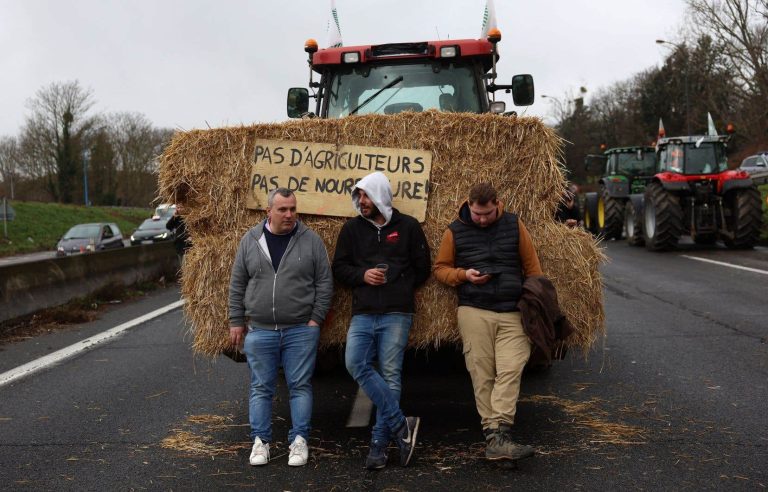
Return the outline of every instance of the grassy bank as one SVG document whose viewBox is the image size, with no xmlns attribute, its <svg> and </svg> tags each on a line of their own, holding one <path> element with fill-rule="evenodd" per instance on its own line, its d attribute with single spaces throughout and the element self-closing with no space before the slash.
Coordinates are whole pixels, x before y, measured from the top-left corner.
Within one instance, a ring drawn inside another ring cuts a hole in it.
<svg viewBox="0 0 768 492">
<path fill-rule="evenodd" d="M 117 224 L 124 237 L 128 237 L 143 220 L 151 216 L 152 209 L 116 207 L 90 207 L 52 203 L 10 201 L 10 204 L 16 212 L 15 220 L 7 222 L 8 232 L 8 240 L 4 240 L 2 220 L 0 223 L 0 257 L 37 251 L 54 250 L 57 242 L 66 231 L 75 224 L 93 222 L 113 222 Z"/>
</svg>

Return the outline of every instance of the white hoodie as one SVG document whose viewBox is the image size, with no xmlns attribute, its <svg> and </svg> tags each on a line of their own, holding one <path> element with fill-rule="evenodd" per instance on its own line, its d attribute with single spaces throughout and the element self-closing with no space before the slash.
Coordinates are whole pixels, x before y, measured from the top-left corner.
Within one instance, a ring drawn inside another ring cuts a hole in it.
<svg viewBox="0 0 768 492">
<path fill-rule="evenodd" d="M 392 217 L 392 191 L 390 183 L 386 175 L 381 172 L 375 172 L 366 176 L 358 182 L 352 192 L 352 199 L 355 210 L 362 216 L 359 203 L 359 197 L 356 192 L 358 188 L 365 192 L 385 219 L 384 224 L 376 224 L 372 219 L 366 219 L 380 228 L 389 223 Z"/>
</svg>

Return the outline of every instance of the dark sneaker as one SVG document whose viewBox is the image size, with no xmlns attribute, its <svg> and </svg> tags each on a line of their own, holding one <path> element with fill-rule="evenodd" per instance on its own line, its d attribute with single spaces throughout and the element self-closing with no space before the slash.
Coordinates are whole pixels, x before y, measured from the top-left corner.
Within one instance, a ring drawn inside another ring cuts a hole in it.
<svg viewBox="0 0 768 492">
<path fill-rule="evenodd" d="M 400 451 L 400 462 L 401 466 L 408 466 L 417 443 L 417 436 L 419 429 L 420 421 L 420 417 L 406 417 L 406 422 L 398 432 L 396 437 L 396 441 Z"/>
<path fill-rule="evenodd" d="M 486 447 L 485 454 L 487 459 L 492 460 L 512 460 L 514 461 L 531 457 L 534 455 L 535 451 L 531 446 L 518 444 L 511 440 L 508 433 L 502 430 L 486 434 Z"/>
<path fill-rule="evenodd" d="M 388 443 L 381 443 L 378 441 L 372 441 L 366 459 L 365 467 L 369 470 L 377 470 L 382 469 L 386 466 L 388 458 L 387 449 Z"/>
</svg>

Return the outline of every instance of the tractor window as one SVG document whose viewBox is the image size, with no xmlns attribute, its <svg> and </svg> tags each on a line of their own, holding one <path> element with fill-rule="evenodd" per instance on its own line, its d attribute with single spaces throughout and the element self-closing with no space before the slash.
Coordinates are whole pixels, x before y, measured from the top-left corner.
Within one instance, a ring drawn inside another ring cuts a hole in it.
<svg viewBox="0 0 768 492">
<path fill-rule="evenodd" d="M 374 65 L 359 67 L 343 67 L 330 75 L 330 79 L 327 116 L 331 118 L 346 116 L 372 96 L 399 77 L 403 78 L 391 87 L 383 91 L 357 110 L 356 114 L 391 114 L 409 110 L 418 112 L 433 109 L 444 111 L 480 113 L 482 109 L 481 96 L 486 97 L 484 92 L 479 94 L 473 66 L 451 63 L 434 64 L 429 62 L 415 64 L 385 65 Z"/>
<path fill-rule="evenodd" d="M 724 146 L 716 143 L 702 143 L 697 147 L 694 145 L 686 145 L 685 152 L 685 174 L 709 174 L 718 173 L 727 170 L 728 166 L 727 159 Z"/>
<path fill-rule="evenodd" d="M 618 173 L 630 176 L 649 176 L 655 174 L 656 160 L 655 154 L 651 151 L 641 152 L 639 160 L 637 152 L 618 154 Z"/>
<path fill-rule="evenodd" d="M 664 169 L 676 173 L 683 173 L 684 161 L 684 150 L 682 145 L 672 144 L 669 144 L 665 150 L 664 155 Z"/>
</svg>

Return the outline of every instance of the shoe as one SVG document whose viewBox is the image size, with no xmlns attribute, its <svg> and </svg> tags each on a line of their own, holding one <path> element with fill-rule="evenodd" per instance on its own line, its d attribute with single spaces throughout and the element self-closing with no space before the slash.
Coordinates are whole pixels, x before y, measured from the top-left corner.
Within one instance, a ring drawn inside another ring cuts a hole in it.
<svg viewBox="0 0 768 492">
<path fill-rule="evenodd" d="M 296 436 L 293 442 L 289 447 L 290 453 L 289 451 L 288 466 L 304 466 L 308 460 L 308 448 L 307 441 L 301 436 Z"/>
<path fill-rule="evenodd" d="M 419 429 L 420 421 L 420 417 L 406 417 L 405 423 L 397 433 L 396 441 L 400 451 L 400 462 L 401 466 L 408 466 L 417 443 L 417 436 Z"/>
<path fill-rule="evenodd" d="M 255 437 L 254 443 L 249 459 L 250 465 L 254 466 L 258 466 L 267 464 L 269 460 L 269 443 L 263 443 L 259 437 Z"/>
<path fill-rule="evenodd" d="M 371 442 L 365 465 L 366 469 L 371 470 L 377 470 L 382 469 L 386 466 L 388 458 L 387 449 L 388 443 L 382 443 L 375 440 Z"/>
<path fill-rule="evenodd" d="M 486 431 L 486 447 L 485 454 L 487 459 L 492 460 L 512 460 L 514 461 L 531 457 L 536 453 L 531 446 L 518 444 L 512 441 L 508 430 L 501 427 L 497 430 Z"/>
</svg>

